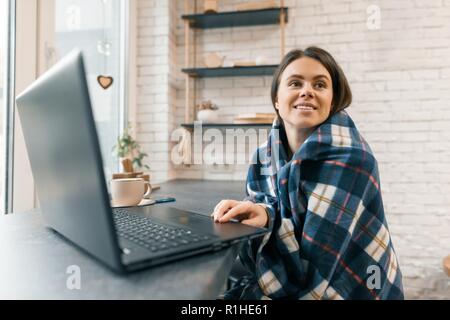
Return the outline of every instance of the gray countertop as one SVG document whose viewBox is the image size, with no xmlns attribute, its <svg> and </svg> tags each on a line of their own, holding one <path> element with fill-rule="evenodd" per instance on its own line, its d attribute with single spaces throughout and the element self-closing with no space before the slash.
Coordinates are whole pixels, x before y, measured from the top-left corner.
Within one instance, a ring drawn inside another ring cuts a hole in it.
<svg viewBox="0 0 450 320">
<path fill-rule="evenodd" d="M 122 276 L 111 271 L 71 245 L 46 226 L 39 211 L 35 210 L 24 213 L 18 213 L 0 217 L 0 299 L 215 299 L 223 288 L 237 254 L 238 248 L 234 247 L 214 253 L 202 255 L 159 266 L 133 274 Z M 242 200 L 245 194 L 245 181 L 235 181 L 175 180 L 161 184 L 161 188 L 153 193 L 154 198 L 171 196 L 176 198 L 176 202 L 156 204 L 194 211 L 204 214 L 209 214 L 220 200 L 226 198 Z M 80 267 L 80 289 L 68 289 L 67 282 L 74 278 L 70 266 Z"/>
</svg>

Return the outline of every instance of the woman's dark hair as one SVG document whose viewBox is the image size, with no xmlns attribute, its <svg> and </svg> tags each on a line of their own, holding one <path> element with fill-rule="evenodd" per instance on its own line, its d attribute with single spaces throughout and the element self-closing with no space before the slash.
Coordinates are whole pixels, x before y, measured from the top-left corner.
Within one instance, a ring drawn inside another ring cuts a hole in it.
<svg viewBox="0 0 450 320">
<path fill-rule="evenodd" d="M 304 50 L 294 49 L 287 53 L 282 60 L 275 72 L 273 78 L 271 90 L 271 95 L 272 103 L 278 116 L 280 119 L 278 111 L 275 106 L 281 75 L 289 64 L 298 59 L 304 57 L 309 57 L 318 61 L 325 67 L 331 76 L 333 91 L 333 96 L 330 116 L 344 109 L 350 105 L 352 100 L 352 94 L 347 80 L 341 68 L 330 54 L 326 51 L 317 47 L 311 46 Z"/>
</svg>

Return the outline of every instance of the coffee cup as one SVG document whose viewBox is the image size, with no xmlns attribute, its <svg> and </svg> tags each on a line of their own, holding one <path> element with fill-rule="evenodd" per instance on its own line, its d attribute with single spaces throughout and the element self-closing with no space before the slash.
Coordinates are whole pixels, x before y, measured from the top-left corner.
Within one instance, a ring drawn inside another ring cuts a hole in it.
<svg viewBox="0 0 450 320">
<path fill-rule="evenodd" d="M 135 206 L 139 204 L 143 198 L 148 196 L 151 192 L 151 186 L 148 182 L 141 178 L 123 178 L 119 179 L 115 179 L 111 180 L 110 184 L 111 188 L 111 193 L 112 201 L 114 206 Z"/>
</svg>

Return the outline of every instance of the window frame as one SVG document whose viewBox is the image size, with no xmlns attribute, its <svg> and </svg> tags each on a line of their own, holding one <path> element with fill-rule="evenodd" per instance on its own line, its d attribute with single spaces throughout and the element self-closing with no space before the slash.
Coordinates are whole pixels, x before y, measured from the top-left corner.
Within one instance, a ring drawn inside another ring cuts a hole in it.
<svg viewBox="0 0 450 320">
<path fill-rule="evenodd" d="M 15 82 L 15 45 L 16 23 L 16 0 L 7 0 L 6 5 L 7 12 L 6 27 L 6 38 L 5 36 L 6 46 L 3 53 L 5 58 L 4 62 L 4 74 L 0 76 L 4 76 L 4 98 L 1 111 L 4 115 L 3 120 L 3 135 L 5 142 L 1 153 L 3 156 L 4 169 L 1 173 L 2 192 L 4 193 L 3 201 L 1 205 L 1 214 L 9 214 L 12 210 L 13 196 L 12 192 L 13 188 L 14 152 L 14 123 L 15 114 L 14 110 Z"/>
</svg>

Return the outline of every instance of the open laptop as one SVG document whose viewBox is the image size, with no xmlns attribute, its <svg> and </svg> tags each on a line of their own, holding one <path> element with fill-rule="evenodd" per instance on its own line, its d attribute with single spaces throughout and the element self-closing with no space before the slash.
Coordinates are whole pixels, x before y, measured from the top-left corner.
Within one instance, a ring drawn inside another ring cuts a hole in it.
<svg viewBox="0 0 450 320">
<path fill-rule="evenodd" d="M 145 207 L 111 208 L 103 167 L 100 148 L 91 105 L 82 53 L 75 49 L 27 88 L 16 100 L 30 162 L 40 202 L 42 214 L 48 225 L 74 244 L 114 270 L 122 273 L 132 271 L 202 253 L 218 250 L 240 241 L 263 235 L 268 230 L 261 228 L 256 228 L 235 222 L 220 224 L 216 223 L 208 216 L 164 206 L 154 205 Z"/>
</svg>

